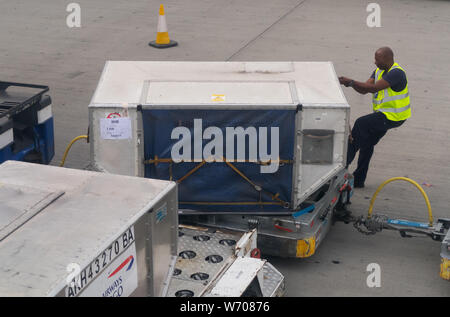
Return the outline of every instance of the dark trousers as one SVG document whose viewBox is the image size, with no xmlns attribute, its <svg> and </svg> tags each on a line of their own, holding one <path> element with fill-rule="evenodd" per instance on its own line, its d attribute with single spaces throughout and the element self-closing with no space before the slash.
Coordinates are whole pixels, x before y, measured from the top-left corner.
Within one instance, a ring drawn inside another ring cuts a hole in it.
<svg viewBox="0 0 450 317">
<path fill-rule="evenodd" d="M 347 163 L 347 168 L 351 163 L 359 150 L 359 154 L 357 167 L 353 174 L 354 176 L 355 185 L 363 185 L 367 175 L 370 161 L 374 151 L 374 147 L 389 129 L 401 126 L 406 121 L 394 121 L 388 120 L 384 114 L 380 112 L 376 112 L 361 117 L 356 120 L 351 133 L 353 140 L 348 142 Z"/>
</svg>

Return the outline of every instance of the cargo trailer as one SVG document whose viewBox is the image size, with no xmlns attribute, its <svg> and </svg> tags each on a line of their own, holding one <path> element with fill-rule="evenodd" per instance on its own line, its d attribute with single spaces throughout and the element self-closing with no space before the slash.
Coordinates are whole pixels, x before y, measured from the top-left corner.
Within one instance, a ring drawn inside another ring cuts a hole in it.
<svg viewBox="0 0 450 317">
<path fill-rule="evenodd" d="M 117 175 L 13 161 L 8 161 L 0 165 L 0 296 L 39 297 L 43 296 L 90 297 L 155 296 L 281 296 L 284 292 L 284 277 L 267 261 L 250 256 L 256 247 L 256 231 L 250 231 L 244 234 L 228 231 L 208 231 L 198 227 L 178 227 L 177 186 L 175 182 Z"/>
<path fill-rule="evenodd" d="M 293 257 L 307 257 L 313 254 L 329 229 L 336 207 L 344 208 L 352 193 L 352 179 L 345 169 L 350 110 L 331 62 L 180 62 L 108 61 L 105 66 L 96 90 L 89 106 L 91 157 L 92 168 L 104 172 L 177 181 L 179 190 L 180 222 L 239 230 L 258 229 L 259 245 L 266 254 Z"/>
</svg>

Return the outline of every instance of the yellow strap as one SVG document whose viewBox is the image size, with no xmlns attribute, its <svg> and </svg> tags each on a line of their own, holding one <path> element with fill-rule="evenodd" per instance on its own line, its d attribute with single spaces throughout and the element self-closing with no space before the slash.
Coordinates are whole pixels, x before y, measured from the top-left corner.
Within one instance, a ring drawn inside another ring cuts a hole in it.
<svg viewBox="0 0 450 317">
<path fill-rule="evenodd" d="M 274 194 L 266 190 L 252 182 L 248 177 L 232 164 L 222 157 L 223 162 L 224 162 L 239 175 L 245 180 L 253 186 L 258 192 L 263 191 L 270 195 L 272 200 L 279 201 L 274 203 L 270 202 L 234 202 L 230 203 L 220 202 L 213 203 L 203 202 L 181 202 L 179 203 L 194 204 L 209 205 L 213 204 L 232 205 L 265 205 L 267 204 L 288 206 L 288 203 L 279 198 L 279 193 Z M 203 161 L 191 170 L 185 175 L 176 182 L 179 184 L 190 176 L 207 163 L 204 159 Z M 166 158 L 158 158 L 156 155 L 154 160 L 151 159 L 143 162 L 149 164 L 154 164 L 156 165 L 161 162 L 168 163 L 172 164 L 174 160 Z M 170 164 L 169 169 L 170 179 L 171 181 L 173 177 Z M 286 162 L 290 162 L 289 160 L 285 160 Z"/>
<path fill-rule="evenodd" d="M 233 165 L 224 159 L 224 162 L 231 168 L 239 175 L 252 185 L 254 187 L 256 187 L 256 184 L 255 184 L 238 169 Z"/>
<path fill-rule="evenodd" d="M 259 191 L 263 191 L 269 194 L 270 195 L 272 200 L 276 200 L 283 204 L 283 205 L 287 205 L 288 204 L 284 201 L 278 198 L 279 194 L 279 193 L 274 194 L 266 190 L 259 186 L 254 183 L 247 177 L 238 169 L 224 158 L 224 162 L 237 173 L 248 182 L 259 192 Z M 260 190 L 256 189 L 259 188 L 260 188 Z"/>
<path fill-rule="evenodd" d="M 206 164 L 206 161 L 202 161 L 202 162 L 195 167 L 195 168 L 190 171 L 176 182 L 179 184 L 180 184 L 180 183 L 191 175 L 199 169 L 205 164 Z"/>
</svg>

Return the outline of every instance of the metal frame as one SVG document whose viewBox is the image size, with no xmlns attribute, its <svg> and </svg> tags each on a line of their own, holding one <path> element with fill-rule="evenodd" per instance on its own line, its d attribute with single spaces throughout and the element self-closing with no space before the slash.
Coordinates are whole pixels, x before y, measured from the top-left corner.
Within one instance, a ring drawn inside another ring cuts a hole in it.
<svg viewBox="0 0 450 317">
<path fill-rule="evenodd" d="M 244 232 L 249 229 L 257 228 L 258 232 L 258 245 L 264 255 L 272 255 L 282 257 L 301 257 L 297 255 L 298 241 L 314 238 L 315 242 L 315 248 L 308 256 L 312 255 L 323 240 L 327 233 L 330 229 L 333 222 L 334 211 L 341 199 L 341 195 L 340 188 L 349 181 L 346 179 L 347 171 L 342 169 L 333 179 L 329 181 L 328 189 L 320 200 L 309 202 L 315 206 L 313 211 L 302 215 L 298 217 L 294 217 L 293 213 L 276 215 L 272 214 L 254 213 L 240 214 L 212 213 L 203 213 L 205 214 L 180 212 L 180 223 L 195 224 L 215 228 L 224 228 L 228 230 L 235 230 Z M 279 230 L 274 226 L 279 224 Z"/>
<path fill-rule="evenodd" d="M 6 102 L 0 103 L 0 108 L 8 106 L 11 109 L 0 112 L 0 118 L 6 116 L 10 117 L 30 107 L 40 100 L 43 94 L 49 91 L 49 87 L 42 85 L 29 84 L 10 82 L 6 82 L 0 81 L 0 91 L 4 90 L 3 91 L 12 86 L 15 87 L 21 87 L 28 88 L 41 89 L 42 90 L 35 94 L 31 97 L 22 102 Z"/>
</svg>

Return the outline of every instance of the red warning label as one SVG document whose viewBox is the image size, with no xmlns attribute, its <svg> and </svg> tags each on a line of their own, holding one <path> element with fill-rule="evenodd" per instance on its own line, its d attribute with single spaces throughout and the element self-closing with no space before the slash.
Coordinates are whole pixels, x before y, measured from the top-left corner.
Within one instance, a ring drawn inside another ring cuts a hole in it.
<svg viewBox="0 0 450 317">
<path fill-rule="evenodd" d="M 106 118 L 110 119 L 111 118 L 120 118 L 121 116 L 121 114 L 116 112 L 108 114 Z"/>
</svg>

